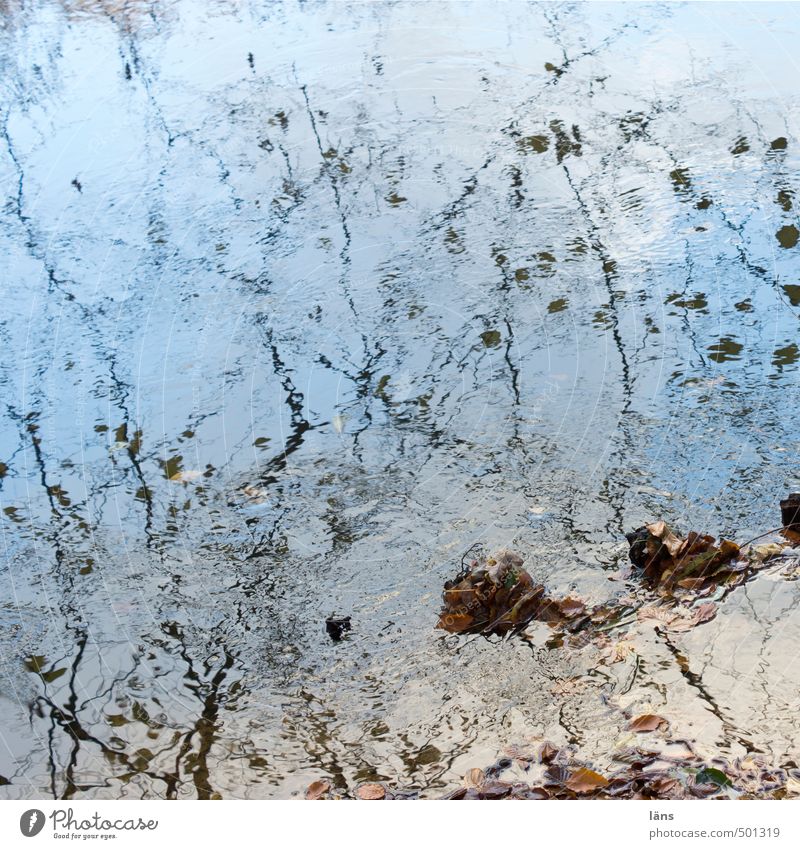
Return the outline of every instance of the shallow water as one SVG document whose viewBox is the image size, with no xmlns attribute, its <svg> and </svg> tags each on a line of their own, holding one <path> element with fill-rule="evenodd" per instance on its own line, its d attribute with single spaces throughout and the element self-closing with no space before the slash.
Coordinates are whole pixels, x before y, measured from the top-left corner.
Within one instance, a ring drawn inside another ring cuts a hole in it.
<svg viewBox="0 0 800 849">
<path fill-rule="evenodd" d="M 576 593 L 593 602 L 638 591 L 625 577 L 625 532 L 653 518 L 744 540 L 779 523 L 778 499 L 798 488 L 798 102 L 800 17 L 793 5 L 656 5 L 124 3 L 4 1 L 0 38 L 1 108 L 0 481 L 3 518 L 0 792 L 4 797 L 290 797 L 323 775 L 342 788 L 373 777 L 435 797 L 513 742 L 544 735 L 602 769 L 626 738 L 623 710 L 658 712 L 709 756 L 756 751 L 785 766 L 800 758 L 798 584 L 765 575 L 730 594 L 714 621 L 684 635 L 637 634 L 638 662 L 602 666 L 594 649 L 549 649 L 546 641 L 464 639 L 434 631 L 442 586 L 470 545 L 513 546 L 555 594 Z M 333 611 L 353 616 L 353 632 L 339 644 L 326 638 L 323 619 Z"/>
</svg>

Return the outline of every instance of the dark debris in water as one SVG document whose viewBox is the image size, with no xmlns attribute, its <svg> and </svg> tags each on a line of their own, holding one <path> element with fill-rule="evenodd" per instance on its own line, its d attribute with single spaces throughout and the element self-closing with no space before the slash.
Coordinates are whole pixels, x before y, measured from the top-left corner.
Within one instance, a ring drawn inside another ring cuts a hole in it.
<svg viewBox="0 0 800 849">
<path fill-rule="evenodd" d="M 326 630 L 332 641 L 340 641 L 344 633 L 351 630 L 351 616 L 337 616 L 333 614 L 326 619 Z"/>
</svg>

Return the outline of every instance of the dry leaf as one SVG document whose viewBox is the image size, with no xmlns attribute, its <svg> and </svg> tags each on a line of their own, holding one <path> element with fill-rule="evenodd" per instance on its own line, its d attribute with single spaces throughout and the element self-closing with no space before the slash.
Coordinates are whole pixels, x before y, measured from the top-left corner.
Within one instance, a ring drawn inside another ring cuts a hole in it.
<svg viewBox="0 0 800 849">
<path fill-rule="evenodd" d="M 383 786 L 379 784 L 372 783 L 362 785 L 357 789 L 356 793 L 359 799 L 364 800 L 381 800 L 385 798 L 385 790 Z"/>
<path fill-rule="evenodd" d="M 764 563 L 773 558 L 781 554 L 789 543 L 769 543 L 751 547 L 750 551 L 753 557 L 760 563 Z"/>
<path fill-rule="evenodd" d="M 609 647 L 604 657 L 611 664 L 621 662 L 627 659 L 631 654 L 635 654 L 635 645 L 631 642 L 622 640 Z"/>
<path fill-rule="evenodd" d="M 309 785 L 304 796 L 308 800 L 318 800 L 328 792 L 330 791 L 331 787 L 330 783 L 326 780 L 318 780 Z"/>
<path fill-rule="evenodd" d="M 668 727 L 668 722 L 661 716 L 650 714 L 644 714 L 632 720 L 629 724 L 628 728 L 633 731 L 640 733 L 650 732 Z"/>
<path fill-rule="evenodd" d="M 605 788 L 609 784 L 606 778 L 590 769 L 582 767 L 573 772 L 565 782 L 566 787 L 576 793 L 586 793 Z"/>
<path fill-rule="evenodd" d="M 586 606 L 582 601 L 568 597 L 560 602 L 558 606 L 559 606 L 561 612 L 566 619 L 571 619 L 585 612 Z"/>
<path fill-rule="evenodd" d="M 169 481 L 176 482 L 186 483 L 195 480 L 203 475 L 203 472 L 199 470 L 183 470 L 176 473 L 169 477 Z"/>
<path fill-rule="evenodd" d="M 484 772 L 478 768 L 472 768 L 464 775 L 464 783 L 467 788 L 479 788 L 484 785 L 486 778 Z"/>
<path fill-rule="evenodd" d="M 675 535 L 662 519 L 660 521 L 647 525 L 647 530 L 665 546 L 672 557 L 676 557 L 684 545 L 684 541 Z"/>
</svg>

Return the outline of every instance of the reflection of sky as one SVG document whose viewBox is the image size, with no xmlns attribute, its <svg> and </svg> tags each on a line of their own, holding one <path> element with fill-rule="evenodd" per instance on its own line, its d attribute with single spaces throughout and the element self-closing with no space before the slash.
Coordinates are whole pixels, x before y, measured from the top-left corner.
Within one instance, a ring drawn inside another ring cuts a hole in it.
<svg viewBox="0 0 800 849">
<path fill-rule="evenodd" d="M 5 270 L 0 321 L 2 507 L 12 593 L 53 626 L 47 655 L 70 653 L 60 642 L 65 605 L 92 598 L 95 630 L 113 642 L 121 629 L 185 614 L 200 622 L 231 614 L 241 559 L 266 537 L 265 562 L 278 569 L 289 551 L 304 579 L 304 605 L 314 611 L 364 604 L 371 627 L 394 615 L 406 625 L 402 652 L 425 651 L 445 564 L 476 539 L 533 546 L 548 555 L 537 566 L 549 583 L 602 595 L 624 531 L 655 515 L 748 534 L 771 524 L 779 495 L 796 483 L 797 298 L 797 250 L 780 248 L 774 233 L 796 221 L 793 197 L 797 190 L 795 10 L 791 5 L 583 5 L 573 8 L 470 4 L 266 7 L 264 14 L 220 4 L 205 14 L 182 4 L 120 23 L 76 7 L 68 25 L 56 5 L 25 12 L 1 41 L 9 85 L 4 87 L 0 250 Z M 312 621 L 286 627 L 321 670 Z M 165 572 L 182 576 L 181 588 L 162 589 Z M 69 586 L 53 566 L 61 557 L 72 571 Z M 541 154 L 525 139 L 545 138 Z"/>
</svg>

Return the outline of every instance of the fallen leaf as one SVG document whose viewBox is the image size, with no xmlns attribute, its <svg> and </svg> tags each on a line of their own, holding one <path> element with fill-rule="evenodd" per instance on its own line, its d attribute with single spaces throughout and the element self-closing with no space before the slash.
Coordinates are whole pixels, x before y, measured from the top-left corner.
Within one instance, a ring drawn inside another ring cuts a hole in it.
<svg viewBox="0 0 800 849">
<path fill-rule="evenodd" d="M 535 747 L 531 744 L 511 744 L 504 749 L 504 754 L 516 762 L 525 769 L 528 769 L 533 762 L 539 760 L 539 756 Z"/>
<path fill-rule="evenodd" d="M 646 526 L 651 535 L 659 539 L 666 548 L 671 556 L 675 557 L 683 547 L 684 541 L 675 535 L 662 519 L 659 521 Z"/>
<path fill-rule="evenodd" d="M 464 783 L 467 788 L 479 788 L 483 786 L 486 780 L 483 770 L 476 768 L 472 768 L 464 775 Z"/>
<path fill-rule="evenodd" d="M 586 610 L 586 606 L 582 601 L 568 597 L 559 603 L 559 607 L 561 612 L 566 619 L 571 619 L 581 614 Z"/>
<path fill-rule="evenodd" d="M 786 782 L 785 788 L 787 797 L 795 797 L 800 796 L 800 780 L 793 777 L 789 777 Z"/>
<path fill-rule="evenodd" d="M 638 614 L 639 621 L 645 621 L 649 620 L 657 622 L 671 631 L 678 632 L 684 632 L 712 619 L 716 616 L 717 608 L 713 603 L 707 602 L 695 608 L 679 608 L 664 606 L 653 606 L 641 608 Z"/>
<path fill-rule="evenodd" d="M 508 795 L 512 789 L 511 785 L 505 782 L 495 780 L 486 782 L 478 791 L 480 795 L 479 798 L 486 799 L 501 799 Z"/>
<path fill-rule="evenodd" d="M 788 543 L 769 543 L 751 547 L 750 551 L 753 557 L 760 563 L 764 563 L 782 553 Z"/>
<path fill-rule="evenodd" d="M 330 783 L 326 780 L 318 780 L 309 785 L 304 796 L 308 800 L 318 800 L 331 789 Z"/>
<path fill-rule="evenodd" d="M 203 472 L 199 470 L 182 470 L 169 477 L 169 481 L 185 483 L 195 480 L 203 475 Z"/>
<path fill-rule="evenodd" d="M 577 793 L 586 793 L 605 788 L 608 784 L 608 780 L 605 777 L 590 769 L 583 767 L 573 772 L 565 782 L 565 786 L 569 789 Z"/>
<path fill-rule="evenodd" d="M 661 716 L 650 714 L 644 714 L 632 720 L 627 728 L 638 733 L 643 733 L 655 731 L 668 726 L 668 722 Z"/>
<path fill-rule="evenodd" d="M 583 691 L 589 686 L 587 682 L 579 677 L 575 677 L 560 680 L 554 683 L 550 689 L 550 693 L 554 695 L 569 695 Z"/>
<path fill-rule="evenodd" d="M 372 783 L 362 785 L 357 789 L 356 793 L 359 799 L 364 800 L 381 800 L 385 798 L 385 790 L 383 786 L 379 784 Z"/>
<path fill-rule="evenodd" d="M 695 777 L 696 784 L 712 784 L 721 787 L 727 787 L 732 786 L 732 780 L 723 772 L 717 768 L 705 767 Z"/>
<path fill-rule="evenodd" d="M 631 654 L 635 654 L 635 646 L 632 642 L 626 641 L 619 641 L 608 648 L 604 657 L 611 664 L 619 663 L 627 659 Z"/>
<path fill-rule="evenodd" d="M 641 621 L 652 620 L 664 624 L 674 621 L 675 617 L 674 611 L 670 608 L 662 606 L 647 606 L 640 608 L 636 617 Z"/>
</svg>

